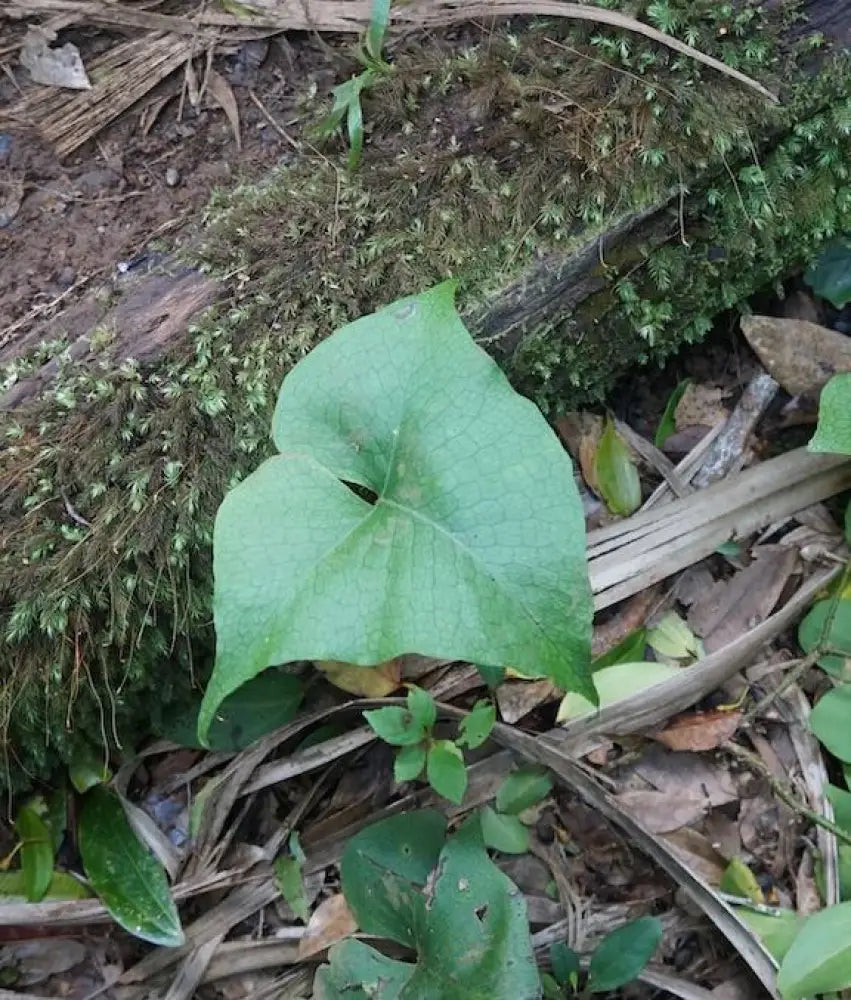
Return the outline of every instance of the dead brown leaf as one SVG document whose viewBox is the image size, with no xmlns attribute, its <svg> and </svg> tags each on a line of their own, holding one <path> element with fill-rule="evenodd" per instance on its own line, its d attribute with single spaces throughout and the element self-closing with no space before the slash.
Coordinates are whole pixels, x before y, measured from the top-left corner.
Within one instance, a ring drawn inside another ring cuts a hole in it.
<svg viewBox="0 0 851 1000">
<path fill-rule="evenodd" d="M 733 736 L 738 726 L 742 713 L 738 711 L 718 711 L 686 713 L 674 719 L 663 731 L 653 734 L 653 738 L 674 751 L 701 752 L 715 749 Z"/>
<path fill-rule="evenodd" d="M 601 416 L 582 411 L 570 411 L 556 421 L 556 428 L 568 450 L 579 464 L 584 480 L 591 489 L 597 491 L 596 480 L 594 472 L 595 457 L 605 426 L 605 421 Z"/>
<path fill-rule="evenodd" d="M 669 843 L 688 865 L 711 886 L 719 886 L 726 865 L 725 859 L 719 853 L 708 838 L 698 831 L 687 827 L 663 835 L 664 839 Z"/>
<path fill-rule="evenodd" d="M 242 150 L 241 136 L 240 117 L 237 103 L 232 88 L 225 78 L 215 70 L 211 68 L 207 75 L 207 89 L 211 95 L 221 107 L 227 117 L 234 135 L 237 150 Z"/>
<path fill-rule="evenodd" d="M 666 792 L 648 789 L 623 792 L 616 797 L 619 805 L 626 810 L 652 833 L 660 834 L 672 832 L 689 825 L 702 817 L 709 808 L 709 800 L 698 791 L 689 790 L 685 793 L 673 796 Z"/>
<path fill-rule="evenodd" d="M 769 617 L 797 565 L 798 557 L 795 549 L 779 546 L 761 546 L 754 551 L 754 562 L 728 579 L 716 582 L 704 596 L 693 604 L 688 615 L 688 623 L 695 632 L 703 638 L 707 652 L 713 652 L 735 641 Z"/>
<path fill-rule="evenodd" d="M 679 433 L 687 428 L 697 426 L 712 427 L 728 418 L 729 410 L 724 404 L 727 394 L 726 389 L 691 382 L 686 388 L 675 410 L 675 425 Z"/>
<path fill-rule="evenodd" d="M 336 661 L 316 661 L 315 665 L 335 687 L 354 695 L 369 698 L 386 697 L 401 686 L 401 662 L 395 659 L 374 667 L 364 667 Z"/>
<path fill-rule="evenodd" d="M 540 705 L 554 698 L 556 690 L 550 681 L 544 680 L 531 681 L 511 680 L 503 683 L 496 690 L 496 698 L 501 717 L 507 724 L 514 724 Z"/>
<path fill-rule="evenodd" d="M 326 949 L 336 942 L 355 932 L 357 928 L 357 924 L 342 894 L 337 894 L 323 901 L 311 915 L 305 934 L 299 942 L 298 957 L 300 962 Z"/>
<path fill-rule="evenodd" d="M 791 395 L 817 395 L 833 374 L 851 371 L 851 338 L 820 325 L 803 320 L 753 315 L 741 318 L 741 326 L 743 333 L 769 373 Z"/>
</svg>

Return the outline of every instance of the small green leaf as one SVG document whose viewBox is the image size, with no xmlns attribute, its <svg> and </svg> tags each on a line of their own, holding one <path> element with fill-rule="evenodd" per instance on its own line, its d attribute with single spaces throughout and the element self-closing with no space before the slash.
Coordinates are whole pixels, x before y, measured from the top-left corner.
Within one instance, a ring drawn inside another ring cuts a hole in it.
<svg viewBox="0 0 851 1000">
<path fill-rule="evenodd" d="M 595 705 L 580 695 L 572 692 L 567 694 L 562 701 L 558 711 L 558 722 L 564 722 L 596 712 L 599 708 L 615 702 L 679 675 L 683 668 L 659 662 L 643 662 L 639 663 L 621 663 L 596 671 L 593 676 L 599 699 L 599 705 Z"/>
<path fill-rule="evenodd" d="M 476 669 L 484 682 L 489 689 L 493 690 L 500 686 L 505 680 L 506 671 L 504 667 L 476 664 Z"/>
<path fill-rule="evenodd" d="M 564 1000 L 565 996 L 554 977 L 544 972 L 541 976 L 541 984 L 543 992 L 543 996 L 544 1000 Z"/>
<path fill-rule="evenodd" d="M 851 833 L 851 793 L 829 783 L 826 787 L 826 795 L 833 808 L 835 821 L 838 826 L 850 833 Z"/>
<path fill-rule="evenodd" d="M 78 793 L 83 794 L 97 785 L 108 782 L 112 776 L 105 760 L 105 755 L 103 750 L 95 752 L 88 743 L 78 742 L 74 747 L 69 767 L 69 777 L 73 786 Z"/>
<path fill-rule="evenodd" d="M 851 372 L 833 376 L 821 392 L 817 429 L 808 446 L 810 451 L 851 455 Z"/>
<path fill-rule="evenodd" d="M 607 420 L 604 431 L 600 439 L 594 459 L 594 477 L 601 496 L 612 513 L 617 515 L 628 516 L 641 505 L 642 499 L 640 479 L 636 468 L 632 461 L 629 450 L 615 429 L 614 424 L 611 420 Z"/>
<path fill-rule="evenodd" d="M 403 747 L 397 752 L 394 763 L 394 780 L 398 783 L 415 780 L 421 774 L 426 762 L 426 744 L 416 744 L 418 745 Z"/>
<path fill-rule="evenodd" d="M 414 724 L 420 726 L 424 732 L 429 732 L 436 722 L 437 714 L 436 704 L 430 693 L 416 686 L 411 686 L 408 691 L 407 700 L 407 705 Z"/>
<path fill-rule="evenodd" d="M 678 384 L 669 397 L 654 438 L 655 447 L 662 449 L 667 439 L 676 431 L 675 412 L 686 390 L 691 383 L 692 379 L 685 379 Z"/>
<path fill-rule="evenodd" d="M 636 978 L 652 956 L 662 939 L 663 929 L 660 921 L 652 917 L 643 917 L 619 928 L 607 935 L 596 949 L 591 958 L 586 988 L 588 992 L 608 992 L 619 988 Z"/>
<path fill-rule="evenodd" d="M 492 730 L 496 720 L 496 711 L 494 706 L 490 701 L 481 700 L 476 702 L 473 708 L 461 721 L 459 725 L 459 735 L 455 742 L 459 746 L 465 746 L 470 749 L 476 749 L 486 741 Z"/>
<path fill-rule="evenodd" d="M 611 649 L 597 657 L 591 663 L 591 668 L 592 673 L 609 666 L 625 662 L 634 662 L 641 661 L 645 654 L 647 642 L 647 628 L 641 627 L 627 636 Z"/>
<path fill-rule="evenodd" d="M 209 733 L 209 749 L 216 751 L 237 751 L 245 748 L 287 723 L 294 717 L 303 700 L 304 690 L 300 678 L 272 667 L 241 686 L 224 700 L 217 711 Z M 200 700 L 195 705 L 170 715 L 161 730 L 161 735 L 182 746 L 194 748 L 201 748 L 197 732 Z"/>
<path fill-rule="evenodd" d="M 58 852 L 64 838 L 65 832 L 68 826 L 68 797 L 66 788 L 63 783 L 60 787 L 56 788 L 51 795 L 47 805 L 46 812 L 42 815 L 50 831 L 54 854 Z"/>
<path fill-rule="evenodd" d="M 851 845 L 845 844 L 838 844 L 838 874 L 840 902 L 851 902 Z"/>
<path fill-rule="evenodd" d="M 837 309 L 842 309 L 851 299 L 851 238 L 841 237 L 826 245 L 804 275 L 804 279 L 818 296 L 827 300 Z"/>
<path fill-rule="evenodd" d="M 315 1000 L 398 1000 L 404 987 L 414 972 L 415 966 L 388 958 L 370 946 L 356 939 L 348 938 L 332 946 L 328 953 L 329 964 L 320 966 L 315 975 L 312 995 Z"/>
<path fill-rule="evenodd" d="M 647 642 L 656 652 L 664 656 L 676 659 L 684 659 L 697 655 L 699 650 L 698 639 L 683 619 L 674 612 L 669 612 L 662 617 L 656 625 L 647 632 Z"/>
<path fill-rule="evenodd" d="M 345 899 L 361 930 L 366 933 L 384 937 L 410 947 L 416 947 L 415 933 L 424 918 L 425 903 L 422 888 L 436 865 L 445 840 L 446 820 L 434 810 L 422 810 L 391 817 L 368 826 L 348 842 L 341 859 L 341 880 Z"/>
<path fill-rule="evenodd" d="M 811 653 L 819 643 L 827 651 L 817 661 L 819 666 L 829 674 L 838 680 L 851 681 L 851 599 L 845 597 L 837 600 L 830 598 L 819 601 L 812 607 L 799 625 L 798 640 L 805 653 Z M 827 622 L 832 611 L 833 617 L 829 631 L 826 632 Z"/>
<path fill-rule="evenodd" d="M 25 894 L 28 902 L 38 902 L 42 900 L 50 885 L 53 874 L 54 852 L 50 830 L 45 822 L 33 808 L 24 805 L 19 811 L 16 820 L 16 830 L 22 842 L 21 855 L 21 867 L 23 875 Z"/>
<path fill-rule="evenodd" d="M 83 801 L 78 830 L 79 848 L 90 883 L 116 922 L 130 933 L 142 939 L 161 946 L 176 947 L 185 943 L 177 912 L 163 868 L 146 847 L 139 842 L 129 824 L 120 800 L 102 785 L 90 789 Z"/>
<path fill-rule="evenodd" d="M 440 795 L 457 805 L 461 805 L 467 785 L 467 772 L 461 752 L 450 740 L 440 740 L 434 742 L 429 749 L 427 757 L 427 776 L 429 784 Z"/>
<path fill-rule="evenodd" d="M 847 763 L 851 763 L 851 684 L 845 684 L 828 691 L 818 702 L 810 714 L 810 728 L 815 735 L 834 756 Z"/>
<path fill-rule="evenodd" d="M 309 906 L 304 887 L 302 864 L 302 860 L 294 856 L 288 856 L 282 855 L 274 861 L 274 872 L 275 884 L 283 897 L 292 910 L 296 918 L 302 920 L 306 925 L 310 915 Z"/>
<path fill-rule="evenodd" d="M 503 853 L 514 854 L 522 854 L 528 852 L 530 841 L 529 832 L 516 816 L 498 813 L 488 806 L 484 806 L 480 811 L 483 838 L 486 846 Z"/>
<path fill-rule="evenodd" d="M 747 907 L 736 907 L 736 913 L 745 924 L 751 928 L 777 963 L 782 962 L 804 922 L 805 918 L 790 910 L 782 910 L 776 914 L 758 912 Z"/>
<path fill-rule="evenodd" d="M 553 786 L 552 778 L 547 770 L 541 767 L 527 766 L 514 771 L 507 776 L 498 790 L 495 801 L 497 810 L 502 813 L 516 815 L 536 804 L 548 796 Z"/>
<path fill-rule="evenodd" d="M 814 995 L 841 991 L 851 985 L 851 903 L 842 903 L 827 908 L 808 917 L 782 962 L 777 979 L 777 986 L 784 1000 L 801 1000 Z"/>
<path fill-rule="evenodd" d="M 722 875 L 720 889 L 725 892 L 738 897 L 752 900 L 755 903 L 764 903 L 764 895 L 755 875 L 741 858 L 735 857 L 730 860 Z"/>
<path fill-rule="evenodd" d="M 369 24 L 366 35 L 366 45 L 367 51 L 372 59 L 377 61 L 381 59 L 381 52 L 384 39 L 389 23 L 391 0 L 373 0 Z"/>
<path fill-rule="evenodd" d="M 562 986 L 568 986 L 575 990 L 580 970 L 580 959 L 576 952 L 563 942 L 557 942 L 550 946 L 549 956 L 553 974 L 558 983 Z"/>
<path fill-rule="evenodd" d="M 43 896 L 42 900 L 73 900 L 90 898 L 93 894 L 84 883 L 70 874 L 62 871 L 53 871 L 46 891 Z M 19 870 L 5 872 L 0 870 L 0 902 L 6 903 L 19 902 L 28 902 L 24 871 Z"/>
<path fill-rule="evenodd" d="M 418 744 L 425 738 L 426 733 L 422 725 L 417 724 L 408 710 L 400 707 L 390 706 L 379 709 L 364 711 L 363 715 L 370 726 L 383 741 L 395 746 L 409 746 Z"/>
</svg>

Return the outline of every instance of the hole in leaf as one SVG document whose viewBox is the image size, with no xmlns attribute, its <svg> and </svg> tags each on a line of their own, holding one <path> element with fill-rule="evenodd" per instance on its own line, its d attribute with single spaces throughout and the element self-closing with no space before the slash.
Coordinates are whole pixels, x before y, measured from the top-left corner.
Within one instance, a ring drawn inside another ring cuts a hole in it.
<svg viewBox="0 0 851 1000">
<path fill-rule="evenodd" d="M 484 921 L 487 915 L 488 909 L 488 905 L 484 903 L 483 905 L 477 906 L 474 911 L 476 916 L 480 921 Z"/>
<path fill-rule="evenodd" d="M 374 506 L 378 499 L 378 494 L 369 488 L 356 483 L 345 481 L 344 484 L 356 495 L 367 503 Z"/>
</svg>

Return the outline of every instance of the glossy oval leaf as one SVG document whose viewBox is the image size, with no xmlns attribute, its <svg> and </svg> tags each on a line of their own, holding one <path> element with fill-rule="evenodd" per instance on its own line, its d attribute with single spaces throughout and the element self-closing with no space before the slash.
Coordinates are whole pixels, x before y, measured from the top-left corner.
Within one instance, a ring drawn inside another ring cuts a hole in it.
<svg viewBox="0 0 851 1000">
<path fill-rule="evenodd" d="M 821 392 L 817 429 L 808 446 L 810 451 L 851 455 L 851 373 L 834 375 Z"/>
<path fill-rule="evenodd" d="M 777 986 L 784 1000 L 797 1000 L 818 994 L 836 992 L 851 986 L 851 901 L 829 907 L 808 917 L 785 956 L 778 973 Z"/>
<path fill-rule="evenodd" d="M 303 700 L 304 686 L 298 677 L 274 668 L 265 671 L 241 686 L 224 700 L 217 710 L 208 734 L 208 748 L 217 751 L 237 751 L 243 749 L 287 723 L 294 717 Z M 201 747 L 198 737 L 198 713 L 200 702 L 195 707 L 181 711 L 168 719 L 161 732 L 164 737 L 184 747 Z"/>
<path fill-rule="evenodd" d="M 613 931 L 602 941 L 593 954 L 590 962 L 586 988 L 588 992 L 606 992 L 617 989 L 636 978 L 652 956 L 662 939 L 663 929 L 660 921 L 652 917 L 643 917 Z"/>
<path fill-rule="evenodd" d="M 620 663 L 596 671 L 593 676 L 599 699 L 599 708 L 608 705 L 678 675 L 682 669 L 686 669 L 659 662 L 639 662 L 637 663 Z M 596 712 L 598 707 L 577 693 L 568 693 L 561 702 L 557 718 L 558 722 L 565 722 Z"/>
<path fill-rule="evenodd" d="M 607 420 L 605 428 L 600 440 L 594 459 L 594 478 L 598 489 L 609 510 L 616 515 L 627 516 L 637 510 L 642 501 L 640 478 L 631 457 L 629 449 L 616 430 L 612 420 Z"/>
<path fill-rule="evenodd" d="M 415 947 L 415 929 L 421 919 L 424 905 L 422 889 L 436 864 L 445 841 L 446 819 L 434 810 L 422 810 L 391 817 L 371 825 L 353 837 L 346 846 L 341 862 L 342 889 L 348 906 L 363 932 L 385 937 L 411 947 Z"/>
<path fill-rule="evenodd" d="M 530 844 L 530 837 L 528 829 L 524 826 L 516 816 L 496 812 L 489 806 L 484 806 L 480 811 L 480 818 L 484 843 L 487 847 L 500 852 L 510 854 L 522 854 L 528 851 Z"/>
<path fill-rule="evenodd" d="M 425 767 L 427 750 L 425 745 L 403 746 L 397 751 L 394 761 L 394 780 L 398 783 L 414 780 L 419 777 Z"/>
<path fill-rule="evenodd" d="M 515 393 L 496 364 L 474 343 L 455 310 L 452 285 L 445 284 L 352 323 L 318 346 L 285 377 L 275 412 L 273 434 L 278 452 L 224 498 L 214 528 L 214 615 L 217 637 L 216 663 L 198 722 L 202 739 L 222 699 L 269 665 L 299 660 L 333 660 L 369 666 L 408 653 L 510 666 L 527 674 L 549 677 L 558 687 L 595 696 L 589 679 L 591 600 L 585 556 L 584 518 L 569 458 L 535 405 Z"/>
<path fill-rule="evenodd" d="M 810 728 L 815 735 L 834 756 L 847 763 L 851 761 L 851 684 L 844 684 L 827 692 L 818 702 L 810 714 Z"/>
<path fill-rule="evenodd" d="M 818 601 L 810 610 L 801 622 L 798 631 L 798 640 L 805 653 L 810 653 L 819 644 L 826 650 L 831 650 L 818 657 L 818 665 L 837 680 L 851 681 L 851 599 L 844 597 L 836 601 L 829 599 Z M 828 630 L 828 620 L 832 611 L 833 617 Z"/>
<path fill-rule="evenodd" d="M 27 901 L 38 902 L 44 898 L 53 877 L 54 851 L 51 833 L 47 825 L 40 815 L 31 806 L 23 806 L 18 811 L 15 826 L 22 843 L 20 854 L 24 891 Z"/>
<path fill-rule="evenodd" d="M 553 786 L 552 778 L 545 768 L 529 766 L 519 768 L 508 775 L 498 790 L 495 801 L 498 812 L 516 815 L 546 798 Z"/>
<path fill-rule="evenodd" d="M 87 876 L 93 888 L 117 923 L 134 936 L 161 946 L 174 947 L 183 944 L 184 938 L 179 919 L 164 870 L 148 849 L 143 846 L 133 833 L 119 799 L 103 785 L 89 790 L 83 801 L 78 828 L 79 847 Z"/>
<path fill-rule="evenodd" d="M 851 299 L 851 238 L 842 237 L 828 243 L 821 251 L 816 259 L 804 274 L 804 279 L 818 296 L 827 300 L 837 309 L 842 309 Z"/>
</svg>

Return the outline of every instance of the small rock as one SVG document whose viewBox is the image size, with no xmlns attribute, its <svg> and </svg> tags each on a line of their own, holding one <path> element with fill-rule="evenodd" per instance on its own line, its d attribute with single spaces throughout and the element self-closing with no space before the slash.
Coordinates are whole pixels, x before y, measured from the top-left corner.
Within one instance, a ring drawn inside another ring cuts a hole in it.
<svg viewBox="0 0 851 1000">
<path fill-rule="evenodd" d="M 117 186 L 121 180 L 121 176 L 116 172 L 107 168 L 90 170 L 80 175 L 73 183 L 74 188 L 80 195 L 93 195 L 103 190 Z"/>
<path fill-rule="evenodd" d="M 63 288 L 67 288 L 73 285 L 76 279 L 76 272 L 71 266 L 64 266 L 59 272 L 56 279 L 58 285 Z"/>
<path fill-rule="evenodd" d="M 771 376 L 792 396 L 816 396 L 833 374 L 851 371 L 851 339 L 841 333 L 806 321 L 753 315 L 742 317 L 740 324 L 746 338 Z"/>
<path fill-rule="evenodd" d="M 180 182 L 180 174 L 177 168 L 173 167 L 169 167 L 166 171 L 165 176 L 165 182 L 168 187 L 176 187 Z"/>
</svg>

